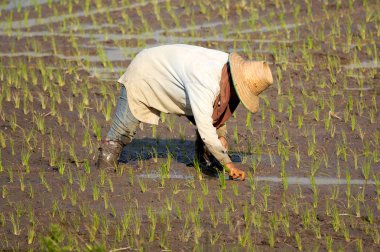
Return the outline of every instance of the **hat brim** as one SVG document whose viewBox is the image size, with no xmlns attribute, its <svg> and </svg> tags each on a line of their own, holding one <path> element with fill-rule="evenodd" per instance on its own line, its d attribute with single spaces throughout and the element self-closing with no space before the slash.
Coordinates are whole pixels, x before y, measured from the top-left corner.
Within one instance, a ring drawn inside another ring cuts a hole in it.
<svg viewBox="0 0 380 252">
<path fill-rule="evenodd" d="M 244 84 L 242 77 L 241 79 L 241 74 L 238 73 L 239 69 L 241 69 L 241 65 L 244 61 L 239 55 L 235 53 L 231 53 L 229 56 L 229 61 L 232 81 L 236 92 L 238 96 L 240 101 L 242 102 L 246 109 L 253 113 L 257 112 L 259 108 L 259 97 L 251 92 L 248 86 Z"/>
</svg>

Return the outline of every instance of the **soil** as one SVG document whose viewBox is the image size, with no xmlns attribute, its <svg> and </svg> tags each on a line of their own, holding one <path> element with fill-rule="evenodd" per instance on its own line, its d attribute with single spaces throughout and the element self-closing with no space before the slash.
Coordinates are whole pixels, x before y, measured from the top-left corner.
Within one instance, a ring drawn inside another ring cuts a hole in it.
<svg viewBox="0 0 380 252">
<path fill-rule="evenodd" d="M 130 2 L 138 7 L 126 8 L 126 1 L 102 0 L 102 7 L 112 11 L 96 11 L 95 3 L 90 4 L 93 15 L 82 15 L 62 21 L 11 29 L 12 35 L 8 35 L 8 17 L 23 21 L 25 11 L 29 11 L 29 19 L 39 18 L 34 6 L 11 10 L 2 10 L 0 18 L 0 54 L 14 54 L 0 57 L 0 123 L 1 163 L 0 182 L 2 193 L 0 200 L 0 249 L 6 251 L 38 250 L 52 248 L 72 250 L 113 249 L 136 250 L 208 251 L 231 250 L 330 250 L 353 250 L 378 251 L 380 240 L 379 230 L 380 188 L 374 182 L 379 176 L 379 106 L 379 64 L 373 60 L 379 51 L 379 15 L 365 22 L 370 9 L 378 8 L 377 1 L 368 1 L 368 8 L 355 0 L 352 8 L 343 0 L 341 4 L 313 2 L 311 6 L 312 18 L 305 2 L 299 3 L 299 18 L 295 19 L 294 4 L 282 0 L 254 6 L 259 17 L 253 26 L 249 21 L 254 15 L 248 2 L 230 3 L 227 24 L 220 13 L 224 1 L 209 4 L 205 14 L 197 1 L 169 1 L 181 27 L 177 25 L 164 0 L 158 2 L 162 20 L 157 20 L 153 4 L 146 1 Z M 204 171 L 200 177 L 193 165 L 195 128 L 186 118 L 168 114 L 157 127 L 145 124 L 137 133 L 133 142 L 124 148 L 117 172 L 96 170 L 95 162 L 99 140 L 93 130 L 97 123 L 101 128 L 101 137 L 105 138 L 111 123 L 104 114 L 108 105 L 112 108 L 111 119 L 119 93 L 118 74 L 110 68 L 125 69 L 135 54 L 133 48 L 141 49 L 159 44 L 176 42 L 189 43 L 229 51 L 237 51 L 248 58 L 270 61 L 275 82 L 262 96 L 259 113 L 248 115 L 243 105 L 239 105 L 235 115 L 228 123 L 228 141 L 232 160 L 250 176 L 245 182 L 228 180 L 224 189 L 216 172 Z M 286 184 L 286 177 L 306 178 L 321 177 L 363 180 L 361 185 L 308 185 Z M 102 60 L 99 45 L 115 49 L 127 48 L 126 60 Z M 68 14 L 68 6 L 54 1 L 53 8 L 41 3 L 42 18 L 47 19 L 57 13 Z M 157 173 L 171 158 L 170 177 L 162 180 Z M 66 166 L 62 176 L 59 172 L 59 162 L 50 162 L 56 152 Z M 348 52 L 346 22 L 352 22 L 352 39 Z M 283 184 L 259 180 L 264 176 L 284 178 Z M 73 14 L 84 11 L 84 4 L 72 1 Z M 30 151 L 30 173 L 22 161 L 22 155 Z M 336 79 L 331 79 L 328 63 L 333 57 L 337 63 L 332 69 Z M 108 69 L 108 75 L 94 75 L 90 69 Z M 37 118 L 44 118 L 45 133 L 37 128 Z M 375 62 L 367 68 L 357 65 L 347 67 L 356 62 Z M 308 70 L 306 51 L 312 56 L 312 67 Z M 80 31 L 85 24 L 93 25 L 98 29 Z M 155 230 L 151 235 L 152 215 L 157 219 Z M 123 225 L 129 216 L 131 221 L 123 234 Z M 300 24 L 295 28 L 284 29 L 285 24 Z M 369 165 L 371 169 L 367 179 L 363 168 Z M 35 231 L 35 238 L 28 244 L 31 230 Z M 125 25 L 125 14 L 134 25 Z M 366 26 L 365 38 L 361 32 L 360 25 Z M 68 60 L 57 55 L 71 56 L 76 60 Z M 99 190 L 99 199 L 94 199 L 94 190 Z M 90 62 L 86 56 L 100 57 Z M 112 23 L 115 27 L 97 27 Z M 216 215 L 217 223 L 211 219 L 212 213 Z M 78 26 L 79 31 L 69 30 L 73 26 Z M 204 26 L 193 28 L 193 22 Z M 299 117 L 304 121 L 299 129 Z M 275 29 L 270 29 L 273 24 L 280 25 Z M 36 49 L 42 56 L 33 55 Z M 297 152 L 301 159 L 297 165 Z M 84 102 L 88 93 L 88 105 Z M 85 112 L 80 116 L 81 107 Z"/>
</svg>

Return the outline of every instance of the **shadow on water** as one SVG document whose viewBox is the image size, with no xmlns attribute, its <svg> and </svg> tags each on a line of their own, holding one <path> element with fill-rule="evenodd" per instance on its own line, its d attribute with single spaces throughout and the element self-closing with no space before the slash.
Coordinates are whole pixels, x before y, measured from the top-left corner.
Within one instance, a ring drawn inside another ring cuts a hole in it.
<svg viewBox="0 0 380 252">
<path fill-rule="evenodd" d="M 182 163 L 187 165 L 192 163 L 195 152 L 194 151 L 194 140 L 168 139 L 140 138 L 142 139 L 135 139 L 129 144 L 125 146 L 121 154 L 119 162 L 126 163 L 129 161 L 135 161 L 139 159 L 146 160 L 152 159 L 154 156 L 158 158 L 167 158 L 168 152 L 175 158 L 177 162 Z M 232 161 L 238 163 L 242 162 L 245 158 L 247 163 L 251 162 L 253 159 L 257 159 L 257 155 L 251 153 L 245 152 L 229 151 L 229 154 Z M 269 161 L 269 156 L 265 153 L 261 153 L 261 162 Z M 273 155 L 273 159 L 276 161 L 280 160 L 278 156 Z M 155 150 L 157 152 L 155 155 Z"/>
<path fill-rule="evenodd" d="M 154 157 L 161 158 L 167 158 L 169 153 L 173 156 L 176 161 L 187 165 L 192 164 L 194 155 L 194 141 L 190 140 L 172 139 L 164 139 L 144 138 L 139 139 L 135 139 L 129 144 L 125 146 L 121 154 L 119 162 L 126 163 L 129 161 L 144 160 L 148 160 Z M 242 162 L 243 156 L 247 157 L 248 162 L 249 161 L 256 157 L 250 153 L 243 152 L 239 152 L 231 151 L 229 154 L 232 161 L 237 163 Z M 262 155 L 265 160 L 265 154 Z"/>
<path fill-rule="evenodd" d="M 39 5 L 47 4 L 48 2 L 48 0 L 11 0 L 13 1 L 9 1 L 9 3 L 5 6 L 4 10 L 9 10 L 16 9 L 20 8 L 20 9 L 32 6 Z M 57 0 L 51 0 L 53 3 L 59 1 Z"/>
<path fill-rule="evenodd" d="M 129 144 L 125 146 L 120 156 L 120 163 L 126 163 L 131 161 L 142 160 L 147 160 L 151 159 L 155 157 L 160 158 L 167 158 L 169 153 L 170 153 L 177 162 L 187 164 L 192 162 L 194 154 L 194 141 L 187 140 L 173 139 L 164 139 L 144 138 L 139 139 L 135 139 Z"/>
<path fill-rule="evenodd" d="M 135 162 L 139 160 L 150 160 L 154 158 L 163 159 L 167 159 L 169 154 L 179 163 L 184 164 L 188 167 L 194 167 L 194 157 L 195 153 L 194 149 L 194 141 L 177 139 L 163 139 L 143 138 L 141 139 L 134 139 L 133 142 L 125 146 L 120 156 L 119 162 L 122 163 Z M 200 164 L 201 171 L 205 174 L 213 177 L 217 176 L 218 170 L 222 170 L 222 166 L 214 159 L 212 165 L 208 166 L 204 164 Z M 230 155 L 232 161 L 238 163 L 242 161 L 241 155 L 252 156 L 251 154 L 240 152 L 231 152 Z M 171 178 L 186 179 L 191 178 L 187 175 L 172 174 Z M 142 175 L 151 178 L 156 178 L 158 174 L 152 174 L 150 175 Z"/>
</svg>

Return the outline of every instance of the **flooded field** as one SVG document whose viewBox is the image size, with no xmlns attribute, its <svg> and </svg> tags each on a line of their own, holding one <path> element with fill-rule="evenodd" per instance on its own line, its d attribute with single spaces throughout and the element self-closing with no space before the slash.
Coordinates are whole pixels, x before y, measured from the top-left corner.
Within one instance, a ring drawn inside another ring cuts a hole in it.
<svg viewBox="0 0 380 252">
<path fill-rule="evenodd" d="M 380 251 L 380 96 L 380 4 L 379 0 L 317 1 L 274 0 L 268 1 L 100 0 L 1 0 L 0 7 L 0 251 L 118 251 L 141 250 L 164 251 L 252 251 L 256 250 L 317 251 Z M 97 170 L 95 164 L 97 146 L 109 129 L 120 89 L 117 80 L 138 52 L 142 49 L 170 43 L 185 43 L 239 53 L 247 59 L 268 61 L 271 67 L 275 83 L 261 96 L 259 113 L 251 114 L 241 105 L 227 124 L 231 159 L 248 174 L 246 181 L 232 181 L 225 174 L 214 171 L 201 171 L 193 165 L 195 128 L 186 118 L 162 114 L 159 126 L 144 125 L 131 144 L 125 147 L 121 156 L 121 164 L 116 173 Z"/>
</svg>

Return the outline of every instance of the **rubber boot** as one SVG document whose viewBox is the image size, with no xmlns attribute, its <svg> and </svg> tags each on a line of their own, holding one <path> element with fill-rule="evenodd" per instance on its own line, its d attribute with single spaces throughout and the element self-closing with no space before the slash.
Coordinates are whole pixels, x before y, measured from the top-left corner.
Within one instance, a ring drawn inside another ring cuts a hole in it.
<svg viewBox="0 0 380 252">
<path fill-rule="evenodd" d="M 116 171 L 120 154 L 122 150 L 123 146 L 121 143 L 115 141 L 103 140 L 100 145 L 98 149 L 98 156 L 97 165 L 98 169 L 102 169 L 112 171 Z"/>
</svg>

